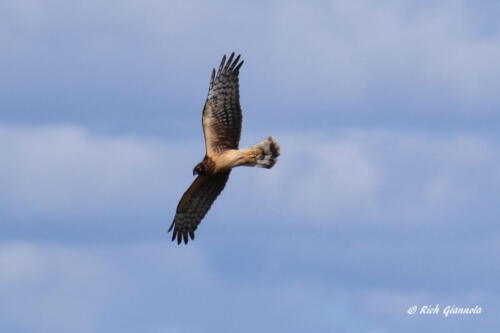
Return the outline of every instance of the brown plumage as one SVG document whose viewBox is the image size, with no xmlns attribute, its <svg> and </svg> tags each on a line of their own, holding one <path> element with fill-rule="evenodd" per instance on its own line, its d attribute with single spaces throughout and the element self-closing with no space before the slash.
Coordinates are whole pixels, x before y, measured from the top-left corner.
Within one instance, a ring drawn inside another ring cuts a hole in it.
<svg viewBox="0 0 500 333">
<path fill-rule="evenodd" d="M 183 239 L 186 244 L 189 238 L 194 239 L 194 232 L 214 201 L 224 188 L 232 168 L 240 165 L 270 168 L 275 164 L 280 153 L 280 147 L 276 140 L 270 137 L 259 143 L 244 149 L 238 149 L 241 131 L 242 114 L 239 99 L 239 71 L 243 63 L 238 55 L 233 61 L 234 55 L 234 51 L 226 62 L 225 54 L 217 72 L 213 69 L 209 87 L 208 96 L 203 111 L 202 120 L 206 149 L 206 154 L 203 160 L 194 167 L 193 174 L 198 174 L 198 176 L 181 198 L 173 221 L 168 231 L 173 230 L 172 241 L 176 239 L 179 245 Z"/>
</svg>

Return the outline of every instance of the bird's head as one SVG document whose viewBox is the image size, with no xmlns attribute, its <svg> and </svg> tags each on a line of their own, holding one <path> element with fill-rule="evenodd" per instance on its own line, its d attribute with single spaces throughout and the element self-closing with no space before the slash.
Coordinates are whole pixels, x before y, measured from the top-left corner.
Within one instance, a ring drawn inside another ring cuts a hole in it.
<svg viewBox="0 0 500 333">
<path fill-rule="evenodd" d="M 205 166 L 203 162 L 199 162 L 194 168 L 193 171 L 193 175 L 204 175 L 206 172 Z"/>
</svg>

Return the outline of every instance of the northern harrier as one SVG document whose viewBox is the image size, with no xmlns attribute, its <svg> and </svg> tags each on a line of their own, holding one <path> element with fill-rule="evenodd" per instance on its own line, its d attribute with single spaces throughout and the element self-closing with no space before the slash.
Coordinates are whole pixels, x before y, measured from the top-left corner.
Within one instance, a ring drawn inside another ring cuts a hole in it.
<svg viewBox="0 0 500 333">
<path fill-rule="evenodd" d="M 194 232 L 214 201 L 224 188 L 232 168 L 239 166 L 250 166 L 270 168 L 275 164 L 280 153 L 280 146 L 273 137 L 269 137 L 263 141 L 244 149 L 238 149 L 240 139 L 242 115 L 239 100 L 239 85 L 238 80 L 239 70 L 243 64 L 239 55 L 234 59 L 234 51 L 226 62 L 225 54 L 217 72 L 213 69 L 210 81 L 207 99 L 203 111 L 202 120 L 206 149 L 206 154 L 203 160 L 194 167 L 193 174 L 198 176 L 184 194 L 179 202 L 173 222 L 168 231 L 173 230 L 172 241 L 177 240 L 179 245 L 183 239 L 187 245 L 189 235 L 194 240 Z"/>
</svg>

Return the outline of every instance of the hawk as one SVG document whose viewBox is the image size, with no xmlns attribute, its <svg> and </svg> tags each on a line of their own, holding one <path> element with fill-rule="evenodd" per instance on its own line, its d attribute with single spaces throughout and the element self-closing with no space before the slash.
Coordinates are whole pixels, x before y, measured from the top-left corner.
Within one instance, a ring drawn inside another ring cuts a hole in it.
<svg viewBox="0 0 500 333">
<path fill-rule="evenodd" d="M 179 202 L 174 219 L 168 231 L 169 233 L 173 228 L 172 242 L 176 239 L 179 245 L 183 240 L 187 245 L 189 238 L 194 239 L 194 233 L 200 223 L 213 203 L 224 188 L 232 168 L 239 166 L 249 166 L 271 168 L 275 164 L 280 153 L 280 147 L 276 140 L 271 136 L 255 145 L 239 150 L 239 143 L 241 130 L 242 114 L 239 99 L 239 71 L 244 62 L 240 60 L 240 54 L 234 59 L 234 51 L 227 60 L 224 54 L 217 72 L 213 69 L 209 85 L 208 95 L 204 107 L 202 115 L 202 125 L 204 134 L 206 153 L 203 160 L 194 167 L 193 174 L 198 176 L 184 194 Z"/>
</svg>

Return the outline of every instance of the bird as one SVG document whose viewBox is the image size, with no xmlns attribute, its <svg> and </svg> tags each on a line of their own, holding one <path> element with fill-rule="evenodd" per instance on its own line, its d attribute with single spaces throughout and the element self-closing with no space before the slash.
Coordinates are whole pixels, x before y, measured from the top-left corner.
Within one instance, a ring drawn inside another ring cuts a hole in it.
<svg viewBox="0 0 500 333">
<path fill-rule="evenodd" d="M 194 240 L 194 232 L 216 199 L 223 190 L 233 167 L 241 166 L 260 167 L 269 169 L 274 166 L 280 153 L 280 147 L 277 141 L 271 136 L 256 144 L 243 149 L 239 149 L 242 121 L 242 113 L 239 98 L 239 72 L 244 62 L 239 55 L 235 58 L 233 51 L 226 62 L 226 55 L 223 56 L 217 72 L 213 68 L 209 84 L 208 95 L 202 113 L 202 124 L 204 135 L 206 152 L 203 160 L 194 167 L 193 174 L 196 178 L 180 199 L 176 211 L 175 216 L 168 232 L 172 231 L 172 241 L 176 240 L 179 245 L 183 240 L 186 245 L 189 239 Z"/>
</svg>

